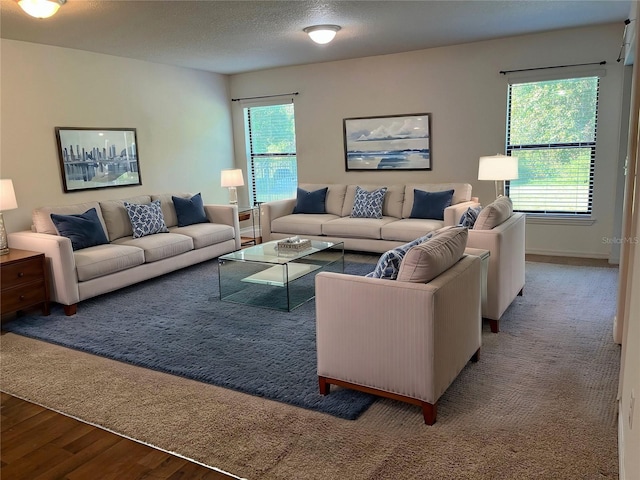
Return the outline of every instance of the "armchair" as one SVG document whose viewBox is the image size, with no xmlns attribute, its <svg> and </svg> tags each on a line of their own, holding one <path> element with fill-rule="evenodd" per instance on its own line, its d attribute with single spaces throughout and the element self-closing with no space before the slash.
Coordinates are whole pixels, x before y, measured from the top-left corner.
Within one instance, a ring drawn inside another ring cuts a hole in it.
<svg viewBox="0 0 640 480">
<path fill-rule="evenodd" d="M 480 301 L 481 263 L 478 257 L 468 255 L 458 256 L 451 266 L 426 283 L 413 283 L 409 281 L 387 280 L 326 272 L 316 275 L 316 314 L 318 374 L 320 394 L 328 395 L 331 384 L 363 391 L 421 406 L 425 424 L 432 425 L 436 420 L 437 401 L 470 360 L 478 361 L 481 344 L 481 322 Z"/>
</svg>

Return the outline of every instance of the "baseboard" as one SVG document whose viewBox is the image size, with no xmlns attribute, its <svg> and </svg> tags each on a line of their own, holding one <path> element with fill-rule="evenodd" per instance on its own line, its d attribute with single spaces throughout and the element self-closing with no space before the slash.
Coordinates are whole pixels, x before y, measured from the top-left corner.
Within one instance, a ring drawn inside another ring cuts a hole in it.
<svg viewBox="0 0 640 480">
<path fill-rule="evenodd" d="M 624 461 L 624 432 L 623 423 L 624 421 L 622 413 L 622 402 L 621 398 L 618 402 L 618 446 L 619 468 L 619 480 L 625 480 Z"/>
<path fill-rule="evenodd" d="M 527 249 L 525 253 L 527 254 L 540 255 L 557 256 L 566 257 L 581 258 L 604 259 L 609 260 L 609 255 L 604 253 L 586 252 L 567 251 L 557 250 L 532 249 Z"/>
</svg>

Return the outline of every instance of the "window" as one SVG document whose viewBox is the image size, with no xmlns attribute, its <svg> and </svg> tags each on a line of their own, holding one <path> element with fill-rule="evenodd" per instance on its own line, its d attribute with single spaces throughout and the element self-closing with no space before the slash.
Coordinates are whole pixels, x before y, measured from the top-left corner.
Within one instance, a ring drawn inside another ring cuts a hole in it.
<svg viewBox="0 0 640 480">
<path fill-rule="evenodd" d="M 297 188 L 297 162 L 296 151 L 294 106 L 292 102 L 287 104 L 247 107 L 244 111 L 248 156 L 248 169 L 250 180 L 250 196 L 253 203 L 264 202 L 295 197 Z"/>
<path fill-rule="evenodd" d="M 507 154 L 517 156 L 519 160 L 519 179 L 508 182 L 507 193 L 513 201 L 515 210 L 532 213 L 556 215 L 590 215 L 592 210 L 594 166 L 595 159 L 599 78 L 595 77 L 575 78 L 515 84 L 509 86 L 507 129 Z"/>
</svg>

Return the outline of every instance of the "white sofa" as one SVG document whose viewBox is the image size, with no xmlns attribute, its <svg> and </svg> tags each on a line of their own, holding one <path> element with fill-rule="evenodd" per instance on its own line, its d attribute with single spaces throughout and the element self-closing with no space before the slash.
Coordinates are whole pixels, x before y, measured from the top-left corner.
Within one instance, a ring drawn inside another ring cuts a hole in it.
<svg viewBox="0 0 640 480">
<path fill-rule="evenodd" d="M 347 250 L 382 253 L 443 227 L 457 225 L 463 213 L 471 206 L 478 206 L 477 202 L 471 200 L 471 185 L 467 183 L 439 183 L 434 184 L 378 185 L 358 185 L 365 189 L 371 191 L 381 187 L 387 187 L 382 210 L 383 218 L 351 218 L 355 195 L 357 185 L 333 184 L 300 184 L 299 187 L 307 191 L 314 191 L 328 186 L 326 198 L 326 213 L 322 214 L 293 213 L 296 202 L 295 198 L 264 203 L 261 206 L 261 228 L 263 241 L 275 240 L 297 235 L 316 240 L 342 242 Z M 454 190 L 452 204 L 444 210 L 444 220 L 409 218 L 413 207 L 415 189 L 430 192 Z"/>
<path fill-rule="evenodd" d="M 63 305 L 67 316 L 76 313 L 78 302 L 231 252 L 240 249 L 240 233 L 237 206 L 229 205 L 203 205 L 209 222 L 179 227 L 172 196 L 190 198 L 190 194 L 181 193 L 156 195 L 143 195 L 130 198 L 55 207 L 42 207 L 34 210 L 32 231 L 21 231 L 8 234 L 9 247 L 45 253 L 50 275 L 51 300 Z M 64 236 L 60 236 L 51 218 L 51 214 L 70 215 L 82 214 L 91 208 L 95 208 L 109 243 L 73 250 L 71 240 Z M 125 201 L 136 204 L 148 204 L 154 200 L 160 200 L 163 218 L 169 232 L 134 238 L 131 222 L 124 206 Z"/>
<path fill-rule="evenodd" d="M 390 280 L 324 272 L 316 276 L 316 317 L 317 369 L 320 393 L 326 396 L 332 384 L 420 405 L 425 423 L 432 425 L 436 420 L 437 401 L 470 360 L 478 361 L 481 344 L 480 291 L 481 263 L 478 257 L 464 254 L 468 230 L 455 227 L 426 242 L 411 248 L 403 258 L 397 280 Z"/>
</svg>

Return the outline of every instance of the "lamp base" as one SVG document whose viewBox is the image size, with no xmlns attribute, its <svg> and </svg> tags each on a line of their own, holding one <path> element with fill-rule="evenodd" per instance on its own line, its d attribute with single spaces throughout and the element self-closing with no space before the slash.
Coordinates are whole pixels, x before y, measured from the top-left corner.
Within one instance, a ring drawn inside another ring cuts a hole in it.
<svg viewBox="0 0 640 480">
<path fill-rule="evenodd" d="M 232 204 L 238 204 L 237 191 L 236 187 L 228 187 L 229 189 L 229 203 Z"/>
<path fill-rule="evenodd" d="M 0 211 L 0 255 L 4 255 L 9 254 L 10 251 L 8 247 L 7 236 L 5 227 L 4 222 L 3 215 Z"/>
<path fill-rule="evenodd" d="M 496 180 L 495 183 L 496 198 L 498 198 L 505 195 L 505 181 L 503 180 Z"/>
</svg>

